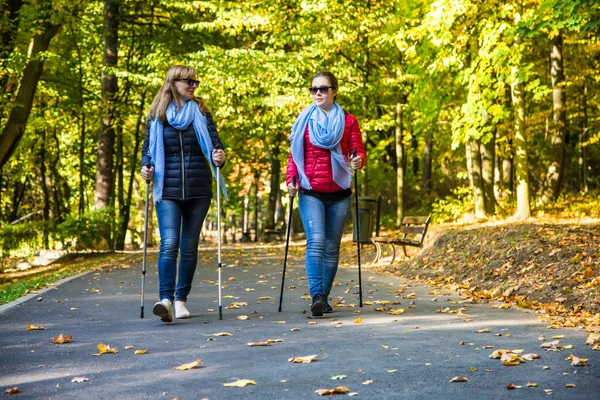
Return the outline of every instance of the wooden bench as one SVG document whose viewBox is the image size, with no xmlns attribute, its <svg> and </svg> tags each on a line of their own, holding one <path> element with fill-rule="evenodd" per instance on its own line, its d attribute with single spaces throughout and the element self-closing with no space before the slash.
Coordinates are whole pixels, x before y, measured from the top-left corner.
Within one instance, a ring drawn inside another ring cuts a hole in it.
<svg viewBox="0 0 600 400">
<path fill-rule="evenodd" d="M 392 250 L 392 259 L 389 264 L 394 262 L 396 255 L 395 245 L 401 245 L 403 248 L 405 257 L 407 257 L 406 246 L 422 248 L 424 239 L 431 219 L 430 216 L 407 216 L 403 218 L 400 228 L 400 232 L 403 234 L 401 238 L 395 237 L 391 237 L 377 236 L 372 238 L 372 242 L 375 246 L 377 252 L 373 264 L 378 262 L 382 255 L 381 243 L 390 245 Z"/>
<path fill-rule="evenodd" d="M 283 238 L 286 233 L 286 227 L 285 222 L 281 221 L 275 228 L 267 228 L 263 229 L 263 232 L 267 241 L 270 241 L 272 236 L 276 236 L 279 241 L 283 240 Z"/>
</svg>

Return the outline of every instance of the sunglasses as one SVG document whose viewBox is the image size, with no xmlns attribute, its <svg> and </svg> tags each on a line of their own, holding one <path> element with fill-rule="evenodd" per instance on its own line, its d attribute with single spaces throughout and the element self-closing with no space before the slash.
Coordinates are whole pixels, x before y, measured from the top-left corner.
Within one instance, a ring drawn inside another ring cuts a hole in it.
<svg viewBox="0 0 600 400">
<path fill-rule="evenodd" d="M 187 82 L 188 86 L 191 87 L 195 86 L 199 86 L 199 80 L 195 80 L 187 78 L 182 78 L 178 79 L 175 79 L 175 81 L 183 81 Z"/>
<path fill-rule="evenodd" d="M 311 94 L 312 95 L 316 95 L 318 91 L 319 92 L 322 94 L 327 94 L 329 89 L 334 89 L 334 87 L 332 86 L 321 86 L 319 87 L 310 87 L 309 90 Z"/>
</svg>

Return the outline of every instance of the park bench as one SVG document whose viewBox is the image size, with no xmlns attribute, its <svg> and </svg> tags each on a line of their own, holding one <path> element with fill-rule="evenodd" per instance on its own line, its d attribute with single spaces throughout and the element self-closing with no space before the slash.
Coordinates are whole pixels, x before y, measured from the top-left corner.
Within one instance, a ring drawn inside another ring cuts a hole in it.
<svg viewBox="0 0 600 400">
<path fill-rule="evenodd" d="M 424 239 L 431 219 L 430 216 L 407 216 L 403 218 L 400 228 L 401 237 L 394 237 L 376 236 L 371 239 L 376 248 L 376 255 L 373 264 L 378 262 L 382 255 L 382 251 L 381 244 L 390 244 L 392 251 L 392 257 L 390 264 L 394 262 L 396 255 L 395 245 L 402 245 L 405 257 L 407 257 L 406 246 L 422 248 Z"/>
<path fill-rule="evenodd" d="M 263 229 L 263 232 L 265 236 L 266 241 L 272 241 L 271 236 L 276 236 L 279 241 L 283 240 L 283 238 L 286 232 L 286 225 L 284 221 L 280 221 L 275 228 L 267 228 Z"/>
</svg>

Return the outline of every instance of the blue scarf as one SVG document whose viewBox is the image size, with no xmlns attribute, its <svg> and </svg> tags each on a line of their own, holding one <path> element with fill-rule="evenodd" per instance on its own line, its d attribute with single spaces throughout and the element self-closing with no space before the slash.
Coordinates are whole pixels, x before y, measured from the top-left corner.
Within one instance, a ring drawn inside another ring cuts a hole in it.
<svg viewBox="0 0 600 400">
<path fill-rule="evenodd" d="M 166 118 L 169 124 L 178 130 L 185 130 L 192 122 L 198 142 L 204 155 L 208 161 L 213 171 L 214 176 L 216 177 L 216 169 L 212 162 L 212 153 L 214 149 L 207 127 L 207 122 L 206 118 L 200 111 L 198 104 L 191 100 L 184 103 L 179 111 L 176 102 L 172 102 L 167 108 L 166 113 Z M 165 163 L 163 129 L 163 125 L 156 116 L 150 123 L 149 144 L 149 151 L 154 167 L 154 180 L 153 195 L 155 203 L 159 203 L 162 199 L 162 194 L 164 182 Z M 221 173 L 221 186 L 224 197 L 227 197 L 226 187 Z"/>
<path fill-rule="evenodd" d="M 344 133 L 345 125 L 345 116 L 341 107 L 335 102 L 333 106 L 327 114 L 320 108 L 314 104 L 302 111 L 294 123 L 290 137 L 292 157 L 297 167 L 299 178 L 299 185 L 308 190 L 312 189 L 304 170 L 304 133 L 308 124 L 310 143 L 317 147 L 330 150 L 333 175 L 333 181 L 343 189 L 349 188 L 351 183 L 351 177 L 350 170 L 342 153 L 340 143 Z"/>
</svg>

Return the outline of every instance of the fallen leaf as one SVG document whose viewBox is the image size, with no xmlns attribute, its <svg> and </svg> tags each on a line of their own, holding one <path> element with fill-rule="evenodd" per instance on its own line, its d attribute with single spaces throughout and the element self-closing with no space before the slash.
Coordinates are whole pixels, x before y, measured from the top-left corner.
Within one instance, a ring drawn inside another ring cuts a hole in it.
<svg viewBox="0 0 600 400">
<path fill-rule="evenodd" d="M 10 395 L 18 393 L 20 393 L 20 392 L 19 388 L 15 386 L 16 387 L 10 388 L 4 391 L 4 393 Z"/>
<path fill-rule="evenodd" d="M 123 349 L 130 350 L 134 349 L 134 346 L 133 346 L 129 345 L 131 346 L 127 346 Z"/>
<path fill-rule="evenodd" d="M 226 383 L 223 384 L 223 386 L 228 387 L 244 387 L 250 385 L 256 385 L 256 382 L 252 380 L 245 379 L 241 379 L 234 382 Z"/>
<path fill-rule="evenodd" d="M 586 339 L 585 344 L 588 345 L 593 345 L 600 344 L 600 333 L 590 333 Z"/>
<path fill-rule="evenodd" d="M 137 355 L 145 354 L 147 353 L 147 349 L 140 349 L 138 350 L 137 350 L 133 353 Z"/>
<path fill-rule="evenodd" d="M 550 395 L 551 394 L 553 393 L 553 390 L 551 389 L 544 389 L 544 392 Z"/>
<path fill-rule="evenodd" d="M 246 315 L 241 315 L 236 318 L 239 320 L 246 320 L 251 319 Z"/>
<path fill-rule="evenodd" d="M 501 359 L 502 355 L 511 352 L 511 350 L 503 349 L 497 349 L 499 350 L 495 350 L 489 357 L 489 358 L 494 359 Z"/>
<path fill-rule="evenodd" d="M 62 332 L 58 337 L 53 337 L 52 340 L 57 344 L 63 344 L 71 342 L 72 338 L 72 335 L 63 336 Z"/>
<path fill-rule="evenodd" d="M 397 369 L 387 369 L 385 370 L 389 373 L 393 373 L 397 372 Z"/>
<path fill-rule="evenodd" d="M 102 344 L 98 344 L 97 347 L 99 351 L 99 354 L 93 354 L 98 356 L 104 354 L 114 354 L 118 353 L 118 349 L 114 348 L 112 348 L 108 345 Z"/>
<path fill-rule="evenodd" d="M 466 382 L 469 380 L 466 377 L 462 376 L 455 376 L 449 380 L 449 383 L 462 382 Z"/>
<path fill-rule="evenodd" d="M 175 370 L 181 371 L 195 369 L 200 368 L 201 359 L 198 359 L 190 363 L 184 364 L 183 364 L 177 367 L 175 367 Z"/>
<path fill-rule="evenodd" d="M 400 315 L 406 312 L 407 311 L 403 308 L 398 308 L 400 309 L 394 309 L 389 311 L 388 314 L 393 315 Z"/>
<path fill-rule="evenodd" d="M 529 387 L 538 387 L 538 384 L 536 383 L 532 383 L 528 382 L 527 385 Z"/>
<path fill-rule="evenodd" d="M 314 392 L 319 396 L 329 395 L 342 394 L 347 394 L 350 392 L 348 388 L 344 386 L 340 386 L 332 389 L 319 389 Z"/>
<path fill-rule="evenodd" d="M 346 375 L 335 375 L 337 376 L 333 376 L 329 379 L 334 380 L 341 380 L 346 378 Z"/>
<path fill-rule="evenodd" d="M 90 380 L 86 377 L 73 377 L 71 381 L 72 382 L 77 383 L 81 383 L 89 381 Z"/>
<path fill-rule="evenodd" d="M 26 330 L 45 330 L 46 328 L 40 325 L 41 326 L 37 326 L 35 325 L 30 324 L 26 326 Z"/>
<path fill-rule="evenodd" d="M 257 299 L 259 300 L 267 300 L 272 298 L 269 296 L 262 296 Z"/>
<path fill-rule="evenodd" d="M 522 358 L 528 361 L 531 361 L 535 359 L 538 359 L 542 358 L 538 355 L 533 353 L 523 354 Z"/>
<path fill-rule="evenodd" d="M 491 328 L 483 328 L 485 329 L 476 330 L 475 333 L 489 333 L 491 332 Z"/>
<path fill-rule="evenodd" d="M 556 336 L 552 336 L 552 339 L 564 339 L 564 335 L 554 335 Z"/>
<path fill-rule="evenodd" d="M 576 384 L 572 384 L 572 383 L 570 384 L 566 384 L 566 388 L 576 388 Z"/>
<path fill-rule="evenodd" d="M 232 334 L 227 332 L 220 332 L 212 334 L 212 336 L 220 337 L 225 336 L 232 336 Z"/>
<path fill-rule="evenodd" d="M 279 324 L 285 324 L 288 322 L 284 321 L 277 321 L 274 323 Z"/>
<path fill-rule="evenodd" d="M 319 361 L 316 359 L 317 355 L 309 355 L 311 356 L 295 357 L 289 358 L 288 361 L 294 363 L 310 363 L 314 361 Z"/>
<path fill-rule="evenodd" d="M 373 382 L 373 380 L 367 380 L 361 383 L 364 385 L 367 385 Z"/>
<path fill-rule="evenodd" d="M 574 366 L 587 366 L 587 362 L 589 360 L 585 358 L 581 358 L 571 355 L 571 365 Z"/>
<path fill-rule="evenodd" d="M 301 331 L 301 328 L 292 328 L 289 330 L 296 332 L 297 331 Z"/>
<path fill-rule="evenodd" d="M 511 383 L 509 384 L 507 384 L 506 389 L 509 390 L 513 390 L 521 387 L 515 385 Z"/>
<path fill-rule="evenodd" d="M 363 318 L 358 318 L 354 320 L 354 323 L 359 324 L 363 322 Z"/>
</svg>

